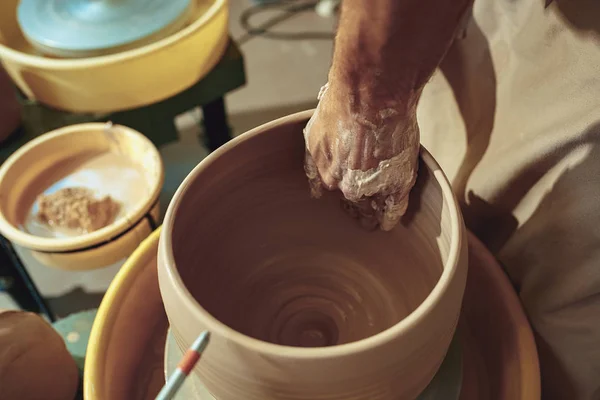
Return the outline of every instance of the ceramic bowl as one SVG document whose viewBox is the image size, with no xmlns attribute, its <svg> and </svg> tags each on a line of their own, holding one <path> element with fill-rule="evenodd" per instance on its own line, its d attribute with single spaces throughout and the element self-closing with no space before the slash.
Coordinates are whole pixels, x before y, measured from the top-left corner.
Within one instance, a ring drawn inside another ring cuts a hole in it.
<svg viewBox="0 0 600 400">
<path fill-rule="evenodd" d="M 169 36 L 139 47 L 112 54 L 80 59 L 63 59 L 46 57 L 40 54 L 27 42 L 17 22 L 17 7 L 19 0 L 5 0 L 0 2 L 0 58 L 7 72 L 27 97 L 58 109 L 74 112 L 112 112 L 135 108 L 161 101 L 190 87 L 207 74 L 217 63 L 225 50 L 229 40 L 227 32 L 228 22 L 228 0 L 195 0 L 195 9 L 187 26 Z"/>
<path fill-rule="evenodd" d="M 68 126 L 45 134 L 27 143 L 7 159 L 0 169 L 0 233 L 13 243 L 28 249 L 43 264 L 69 270 L 91 269 L 112 264 L 126 257 L 155 229 L 159 216 L 158 198 L 164 179 L 164 169 L 158 150 L 143 134 L 124 126 L 99 123 L 89 123 Z M 112 223 L 107 226 L 92 232 L 78 235 L 55 235 L 34 220 L 36 199 L 42 193 L 49 193 L 57 189 L 70 186 L 81 186 L 88 187 L 101 195 L 110 195 L 121 202 L 121 210 Z"/>
<path fill-rule="evenodd" d="M 390 232 L 366 231 L 344 211 L 339 193 L 329 191 L 320 199 L 311 199 L 303 168 L 304 152 L 303 128 L 313 112 L 309 111 L 282 118 L 241 135 L 204 159 L 181 184 L 167 211 L 159 243 L 158 272 L 161 293 L 175 342 L 183 352 L 203 329 L 212 332 L 211 342 L 194 373 L 218 400 L 326 399 L 331 400 L 378 399 L 385 400 L 414 399 L 428 385 L 444 358 L 457 325 L 467 274 L 467 243 L 462 218 L 450 186 L 439 166 L 426 150 L 422 150 L 418 181 L 411 195 L 410 208 L 400 224 Z"/>
</svg>

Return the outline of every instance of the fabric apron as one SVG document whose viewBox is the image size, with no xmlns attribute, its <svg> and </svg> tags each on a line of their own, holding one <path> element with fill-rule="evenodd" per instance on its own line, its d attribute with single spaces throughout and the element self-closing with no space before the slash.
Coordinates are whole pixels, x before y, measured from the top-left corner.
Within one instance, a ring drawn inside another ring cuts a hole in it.
<svg viewBox="0 0 600 400">
<path fill-rule="evenodd" d="M 600 399 L 600 0 L 556 0 L 546 9 L 544 0 L 475 0 L 473 14 L 464 37 L 457 39 L 438 72 L 426 86 L 419 107 L 419 119 L 423 144 L 432 152 L 450 179 L 463 206 L 466 223 L 490 248 L 505 267 L 521 298 L 536 333 L 541 365 L 543 399 Z"/>
</svg>

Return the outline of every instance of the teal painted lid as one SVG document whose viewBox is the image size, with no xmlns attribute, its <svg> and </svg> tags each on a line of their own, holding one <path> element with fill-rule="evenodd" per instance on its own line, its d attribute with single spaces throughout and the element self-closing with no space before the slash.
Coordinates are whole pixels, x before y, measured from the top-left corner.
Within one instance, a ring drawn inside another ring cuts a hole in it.
<svg viewBox="0 0 600 400">
<path fill-rule="evenodd" d="M 122 47 L 149 37 L 171 26 L 189 15 L 192 0 L 21 0 L 17 12 L 18 22 L 25 36 L 34 46 L 45 52 L 61 55 L 72 55 L 99 52 Z"/>
</svg>

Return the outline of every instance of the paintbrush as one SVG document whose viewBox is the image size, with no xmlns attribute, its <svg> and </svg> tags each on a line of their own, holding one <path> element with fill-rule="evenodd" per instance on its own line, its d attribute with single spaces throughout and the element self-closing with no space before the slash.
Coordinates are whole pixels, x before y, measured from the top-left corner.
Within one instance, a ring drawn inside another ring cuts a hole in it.
<svg viewBox="0 0 600 400">
<path fill-rule="evenodd" d="M 207 331 L 203 331 L 198 337 L 184 355 L 178 365 L 174 372 L 170 375 L 165 384 L 157 396 L 155 400 L 169 400 L 173 399 L 183 383 L 198 361 L 199 361 L 202 354 L 208 344 L 210 337 L 210 333 Z"/>
</svg>

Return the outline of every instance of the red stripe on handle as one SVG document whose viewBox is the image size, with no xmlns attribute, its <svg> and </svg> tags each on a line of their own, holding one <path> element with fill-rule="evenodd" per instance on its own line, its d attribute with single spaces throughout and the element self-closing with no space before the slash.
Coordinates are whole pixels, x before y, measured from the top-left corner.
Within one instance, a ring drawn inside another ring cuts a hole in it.
<svg viewBox="0 0 600 400">
<path fill-rule="evenodd" d="M 200 358 L 200 354 L 193 350 L 188 350 L 178 365 L 178 368 L 187 376 L 191 371 Z"/>
</svg>

